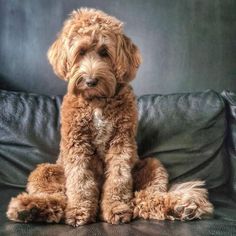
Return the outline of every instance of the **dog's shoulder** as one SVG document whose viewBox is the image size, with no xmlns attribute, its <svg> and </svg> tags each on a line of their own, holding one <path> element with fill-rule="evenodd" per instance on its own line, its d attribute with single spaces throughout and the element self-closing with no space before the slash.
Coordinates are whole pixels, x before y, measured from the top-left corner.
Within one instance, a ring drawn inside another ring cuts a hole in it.
<svg viewBox="0 0 236 236">
<path fill-rule="evenodd" d="M 92 119 L 93 109 L 90 103 L 86 101 L 86 100 L 79 96 L 73 96 L 69 94 L 66 94 L 63 99 L 63 100 L 60 113 L 61 113 L 61 124 L 67 124 L 71 127 L 72 126 L 88 126 Z"/>
<path fill-rule="evenodd" d="M 111 109 L 117 108 L 124 109 L 122 108 L 132 107 L 136 107 L 137 105 L 136 97 L 131 86 L 127 85 L 123 87 L 122 87 L 116 95 L 110 99 L 108 99 L 108 106 L 112 108 Z"/>
<path fill-rule="evenodd" d="M 132 129 L 136 129 L 138 117 L 137 107 L 137 103 L 136 98 L 131 87 L 130 86 L 126 86 L 121 89 L 117 95 L 108 102 L 104 110 L 103 111 L 104 115 L 113 123 L 113 126 L 119 129 L 123 129 L 126 128 L 130 129 L 132 126 Z"/>
</svg>

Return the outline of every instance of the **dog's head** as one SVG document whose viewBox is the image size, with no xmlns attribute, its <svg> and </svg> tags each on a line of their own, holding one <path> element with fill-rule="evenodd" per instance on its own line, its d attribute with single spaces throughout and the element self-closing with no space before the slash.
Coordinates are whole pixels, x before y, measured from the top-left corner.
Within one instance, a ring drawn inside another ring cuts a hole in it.
<svg viewBox="0 0 236 236">
<path fill-rule="evenodd" d="M 135 76 L 141 61 L 141 57 L 138 49 L 128 37 L 124 35 L 122 23 L 114 17 L 108 15 L 101 11 L 93 9 L 81 9 L 73 11 L 69 19 L 65 22 L 62 30 L 59 34 L 56 40 L 49 49 L 48 54 L 48 58 L 57 76 L 68 81 L 68 92 L 74 94 L 82 94 L 85 98 L 102 97 L 112 97 L 116 93 L 116 89 L 118 85 L 130 82 Z"/>
</svg>

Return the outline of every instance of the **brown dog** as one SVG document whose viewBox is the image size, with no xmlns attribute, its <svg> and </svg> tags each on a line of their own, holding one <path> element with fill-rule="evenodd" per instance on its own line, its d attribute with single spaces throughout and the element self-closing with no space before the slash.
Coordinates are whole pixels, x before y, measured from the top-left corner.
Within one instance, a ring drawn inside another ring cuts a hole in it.
<svg viewBox="0 0 236 236">
<path fill-rule="evenodd" d="M 101 220 L 114 224 L 129 222 L 132 218 L 139 217 L 146 219 L 172 219 L 189 220 L 211 214 L 213 209 L 207 198 L 207 190 L 202 188 L 203 182 L 196 181 L 175 185 L 168 190 L 168 176 L 166 171 L 156 158 L 148 158 L 142 161 L 138 160 L 135 138 L 137 126 L 137 110 L 135 97 L 131 88 L 129 82 L 134 79 L 141 60 L 138 48 L 123 32 L 122 23 L 115 18 L 108 15 L 101 11 L 92 9 L 81 9 L 72 12 L 58 37 L 49 50 L 48 55 L 49 60 L 56 74 L 61 78 L 68 81 L 68 92 L 64 98 L 61 110 L 61 133 L 60 154 L 57 164 L 41 164 L 30 174 L 27 186 L 27 193 L 23 193 L 12 199 L 9 205 L 7 213 L 8 218 L 15 221 L 28 222 L 32 221 L 55 222 L 63 221 L 67 224 L 77 226 L 94 222 L 98 214 Z"/>
</svg>

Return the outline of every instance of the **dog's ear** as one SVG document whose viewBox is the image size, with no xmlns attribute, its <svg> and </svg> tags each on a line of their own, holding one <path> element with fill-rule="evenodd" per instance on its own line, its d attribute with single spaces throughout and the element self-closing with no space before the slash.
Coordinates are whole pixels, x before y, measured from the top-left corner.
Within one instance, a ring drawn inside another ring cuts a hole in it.
<svg viewBox="0 0 236 236">
<path fill-rule="evenodd" d="M 117 40 L 117 45 L 116 60 L 117 76 L 118 80 L 121 80 L 119 82 L 123 83 L 125 82 L 129 82 L 135 78 L 137 70 L 139 67 L 141 63 L 141 55 L 139 50 L 137 46 L 132 42 L 130 38 L 129 38 L 123 34 L 119 34 Z"/>
<path fill-rule="evenodd" d="M 59 35 L 55 42 L 53 43 L 49 49 L 47 54 L 48 58 L 49 61 L 52 66 L 55 73 L 58 77 L 64 80 L 67 80 L 67 55 L 64 43 L 62 40 L 62 37 Z"/>
</svg>

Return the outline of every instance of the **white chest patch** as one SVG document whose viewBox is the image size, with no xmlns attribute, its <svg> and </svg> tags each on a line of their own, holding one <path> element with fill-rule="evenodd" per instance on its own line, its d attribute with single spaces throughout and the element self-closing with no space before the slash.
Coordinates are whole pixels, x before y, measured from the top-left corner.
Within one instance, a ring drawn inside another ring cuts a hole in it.
<svg viewBox="0 0 236 236">
<path fill-rule="evenodd" d="M 97 148 L 97 150 L 100 156 L 101 156 L 104 154 L 105 148 L 106 143 L 108 142 L 111 136 L 112 132 L 112 128 L 113 128 L 111 123 L 103 117 L 102 110 L 98 108 L 94 110 L 93 116 L 93 120 L 94 126 L 97 131 L 97 134 L 94 141 L 94 144 Z"/>
</svg>

